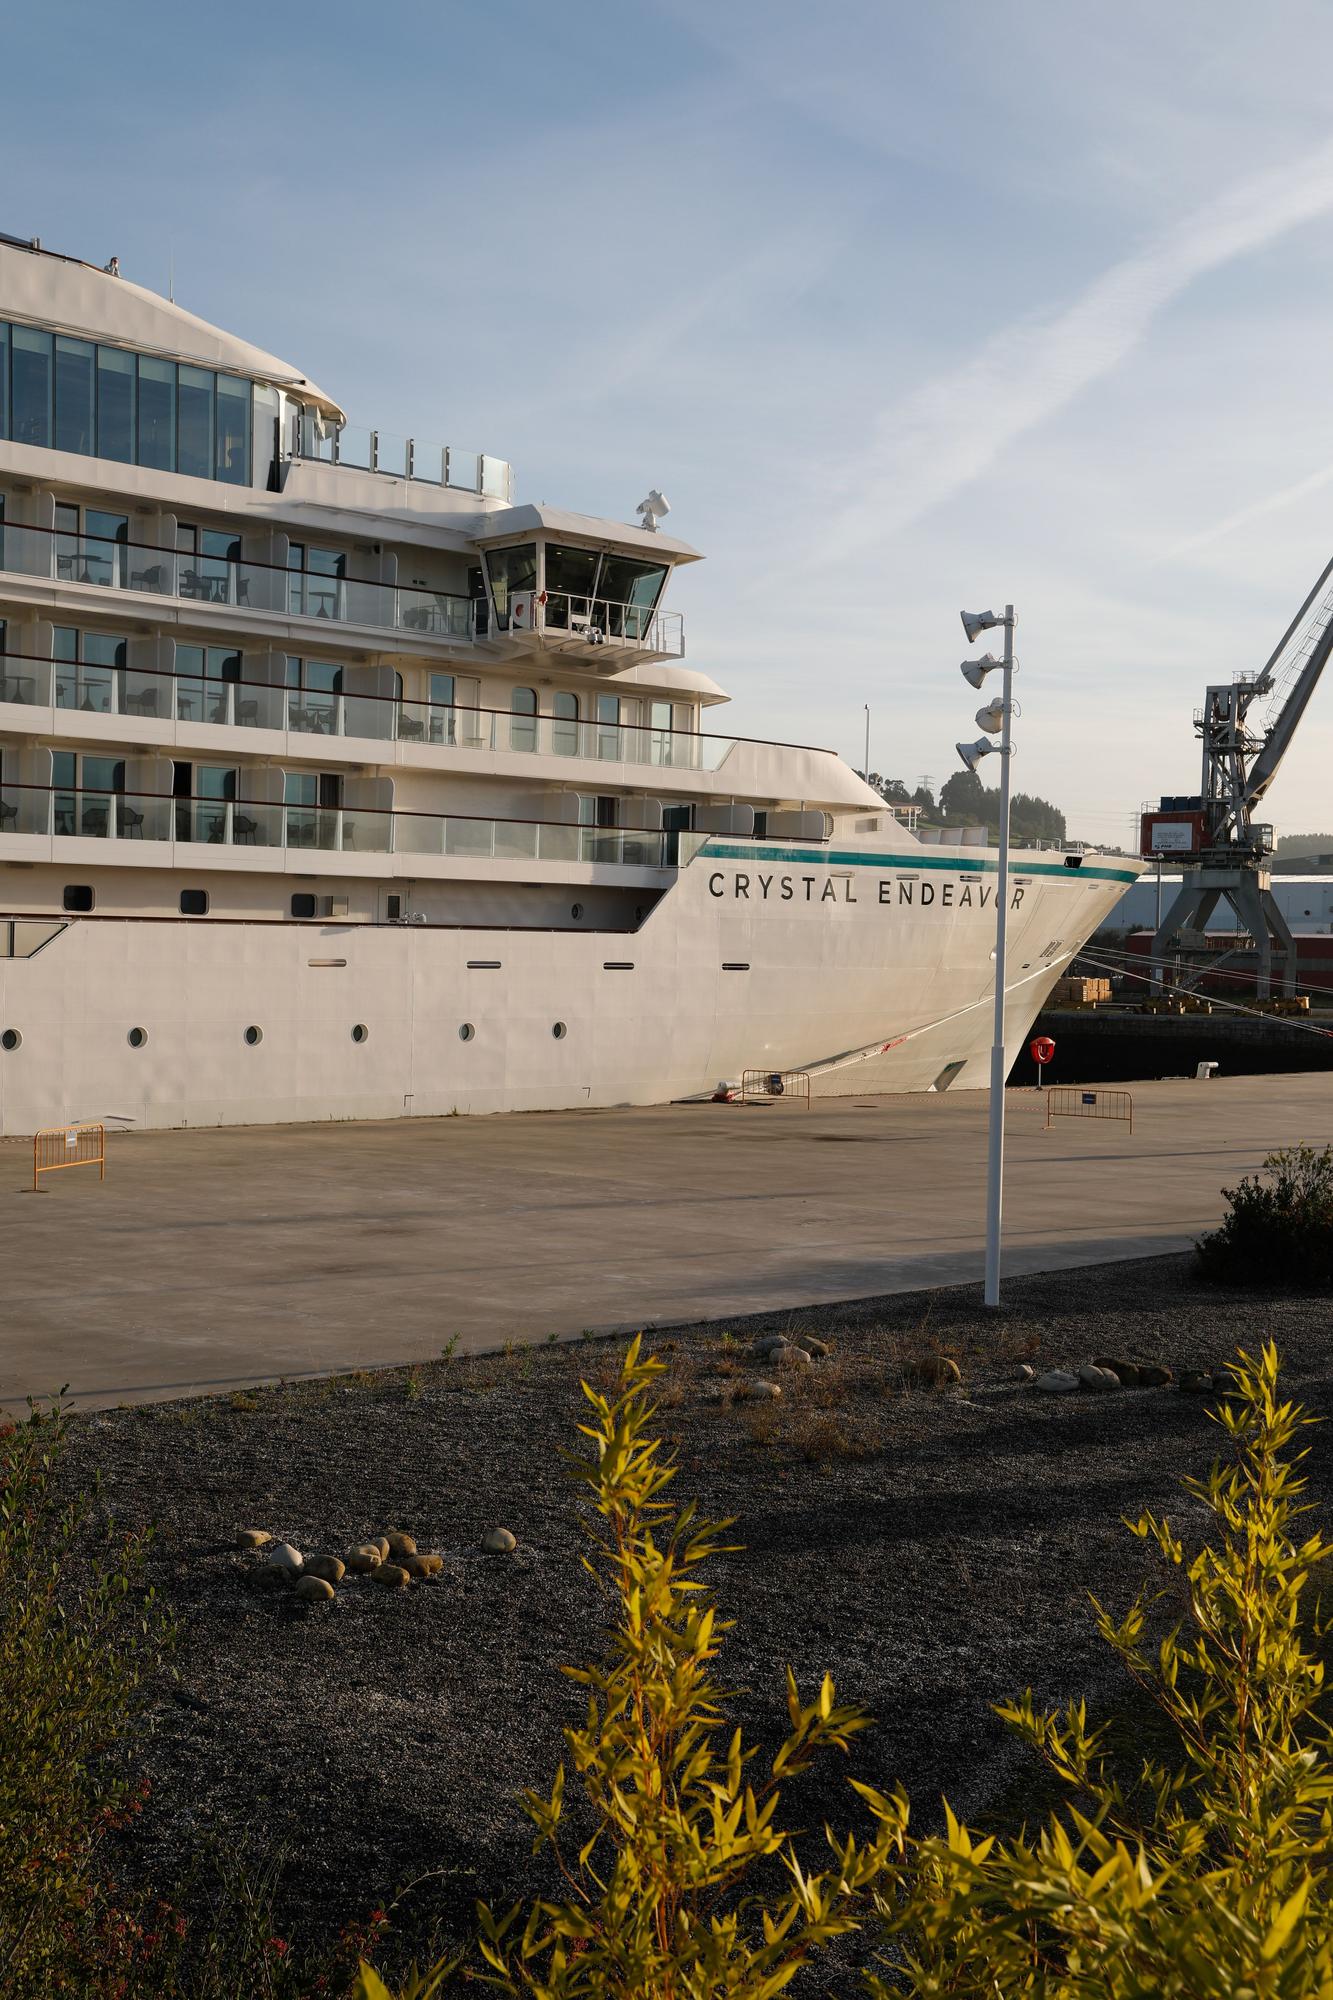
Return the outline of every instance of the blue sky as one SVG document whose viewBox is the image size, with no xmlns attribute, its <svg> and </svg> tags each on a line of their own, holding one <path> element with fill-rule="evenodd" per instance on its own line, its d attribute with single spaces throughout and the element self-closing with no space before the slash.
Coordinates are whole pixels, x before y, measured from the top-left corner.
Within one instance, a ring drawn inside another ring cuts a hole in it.
<svg viewBox="0 0 1333 2000">
<path fill-rule="evenodd" d="M 1055 798 L 1084 837 L 1123 840 L 1140 799 L 1197 783 L 1191 716 L 1207 681 L 1260 665 L 1333 547 L 1333 143 L 1327 129 L 1333 14 L 1324 4 L 1049 4 L 1047 0 L 567 1 L 473 0 L 127 8 L 49 1 L 6 14 L 1 225 L 165 290 L 170 257 L 179 302 L 301 365 L 361 422 L 510 457 L 521 497 L 626 519 L 651 483 L 672 500 L 670 528 L 708 556 L 676 583 L 692 660 L 732 692 L 728 728 L 833 746 L 860 763 L 864 702 L 872 704 L 872 764 L 907 779 L 948 776 L 977 702 L 959 676 L 959 605 L 1018 604 L 1021 664 L 1016 785 Z M 1269 799 L 1280 830 L 1332 829 L 1333 670 Z"/>
</svg>

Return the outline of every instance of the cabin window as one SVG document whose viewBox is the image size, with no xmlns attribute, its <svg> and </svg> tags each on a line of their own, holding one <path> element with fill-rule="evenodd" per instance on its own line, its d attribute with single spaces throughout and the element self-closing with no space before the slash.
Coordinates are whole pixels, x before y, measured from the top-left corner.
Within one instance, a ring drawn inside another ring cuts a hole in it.
<svg viewBox="0 0 1333 2000">
<path fill-rule="evenodd" d="M 207 479 L 213 475 L 216 378 L 212 371 L 180 363 L 178 371 L 177 415 L 178 455 L 177 470 L 184 475 Z"/>
<path fill-rule="evenodd" d="M 180 914 L 190 916 L 207 914 L 209 907 L 209 895 L 206 890 L 198 888 L 187 888 L 180 891 L 179 902 Z"/>
<path fill-rule="evenodd" d="M 81 631 L 77 627 L 54 627 L 52 650 L 55 667 L 55 702 L 58 707 L 96 713 L 111 713 L 116 705 L 114 691 L 126 664 L 128 640 L 124 635 Z"/>
<path fill-rule="evenodd" d="M 86 885 L 65 885 L 63 890 L 62 907 L 66 913 L 87 913 L 93 911 L 95 904 L 95 897 L 93 887 Z"/>
<path fill-rule="evenodd" d="M 297 892 L 292 895 L 290 903 L 291 916 L 296 919 L 311 919 L 317 915 L 317 898 L 313 893 Z"/>
<path fill-rule="evenodd" d="M 348 556 L 343 552 L 291 542 L 288 553 L 289 583 L 289 607 L 293 615 L 333 618 L 343 615 Z"/>
<path fill-rule="evenodd" d="M 534 751 L 538 748 L 537 693 L 533 688 L 516 687 L 511 690 L 511 719 L 509 737 L 511 750 Z"/>
<path fill-rule="evenodd" d="M 576 694 L 566 691 L 557 691 L 552 698 L 551 750 L 555 754 L 573 756 L 579 753 L 578 698 Z"/>
</svg>

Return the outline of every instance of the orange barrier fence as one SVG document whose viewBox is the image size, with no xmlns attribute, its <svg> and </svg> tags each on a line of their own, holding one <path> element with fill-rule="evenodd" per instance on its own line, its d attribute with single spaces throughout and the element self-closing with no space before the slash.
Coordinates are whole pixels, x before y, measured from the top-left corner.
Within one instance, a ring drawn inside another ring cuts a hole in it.
<svg viewBox="0 0 1333 2000">
<path fill-rule="evenodd" d="M 41 1175 L 75 1166 L 98 1165 L 100 1181 L 105 1180 L 105 1126 L 101 1123 L 81 1123 L 63 1127 L 39 1130 L 33 1137 L 33 1192 L 40 1191 Z"/>
<path fill-rule="evenodd" d="M 743 1072 L 740 1101 L 759 1101 L 790 1098 L 793 1102 L 803 1102 L 808 1110 L 810 1106 L 811 1092 L 809 1073 L 804 1071 L 777 1072 L 769 1070 L 748 1069 Z"/>
<path fill-rule="evenodd" d="M 1133 1132 L 1133 1099 L 1128 1091 L 1061 1086 L 1047 1088 L 1045 1129 L 1049 1130 L 1055 1117 L 1071 1117 L 1126 1121 Z"/>
</svg>

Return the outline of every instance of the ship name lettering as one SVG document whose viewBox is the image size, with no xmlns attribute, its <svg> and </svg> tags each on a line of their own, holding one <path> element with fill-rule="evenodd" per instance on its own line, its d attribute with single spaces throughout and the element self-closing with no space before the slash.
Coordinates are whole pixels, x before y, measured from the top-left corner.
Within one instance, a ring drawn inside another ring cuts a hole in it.
<svg viewBox="0 0 1333 2000">
<path fill-rule="evenodd" d="M 761 892 L 762 900 L 767 900 L 770 887 L 774 878 L 770 874 L 769 876 L 759 875 L 757 878 Z"/>
<path fill-rule="evenodd" d="M 953 900 L 953 884 L 946 884 L 942 886 L 941 899 L 944 906 L 951 907 Z"/>
<path fill-rule="evenodd" d="M 738 872 L 735 878 L 735 897 L 748 899 L 749 893 L 749 875 Z"/>
<path fill-rule="evenodd" d="M 817 878 L 812 875 L 801 877 L 805 885 L 806 889 L 806 901 L 812 900 L 812 896 L 811 892 L 814 884 Z"/>
<path fill-rule="evenodd" d="M 780 886 L 782 900 L 791 900 L 794 892 L 791 876 L 782 876 Z"/>
<path fill-rule="evenodd" d="M 710 894 L 720 898 L 724 893 L 723 887 L 724 877 L 721 872 L 715 872 L 710 875 L 708 885 Z"/>
</svg>

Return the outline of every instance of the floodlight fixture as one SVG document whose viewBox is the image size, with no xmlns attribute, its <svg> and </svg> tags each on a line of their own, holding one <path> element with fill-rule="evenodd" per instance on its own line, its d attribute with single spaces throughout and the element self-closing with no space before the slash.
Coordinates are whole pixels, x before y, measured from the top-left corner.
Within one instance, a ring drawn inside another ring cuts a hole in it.
<svg viewBox="0 0 1333 2000">
<path fill-rule="evenodd" d="M 990 742 L 985 736 L 972 743 L 957 743 L 956 750 L 968 772 L 975 772 L 978 763 L 988 754 L 998 754 L 998 746 Z"/>
<path fill-rule="evenodd" d="M 989 703 L 978 709 L 975 719 L 979 727 L 989 735 L 998 735 L 1004 726 L 1006 711 L 1006 705 L 1002 697 L 996 696 Z"/>
<path fill-rule="evenodd" d="M 963 610 L 960 615 L 969 645 L 974 644 L 980 633 L 1005 622 L 1004 617 L 999 617 L 992 611 L 988 610 L 984 612 L 972 613 Z"/>
<path fill-rule="evenodd" d="M 975 688 L 980 689 L 985 676 L 992 671 L 1002 669 L 1004 664 L 991 653 L 987 653 L 980 659 L 960 662 L 960 671 L 965 679 Z"/>
</svg>

